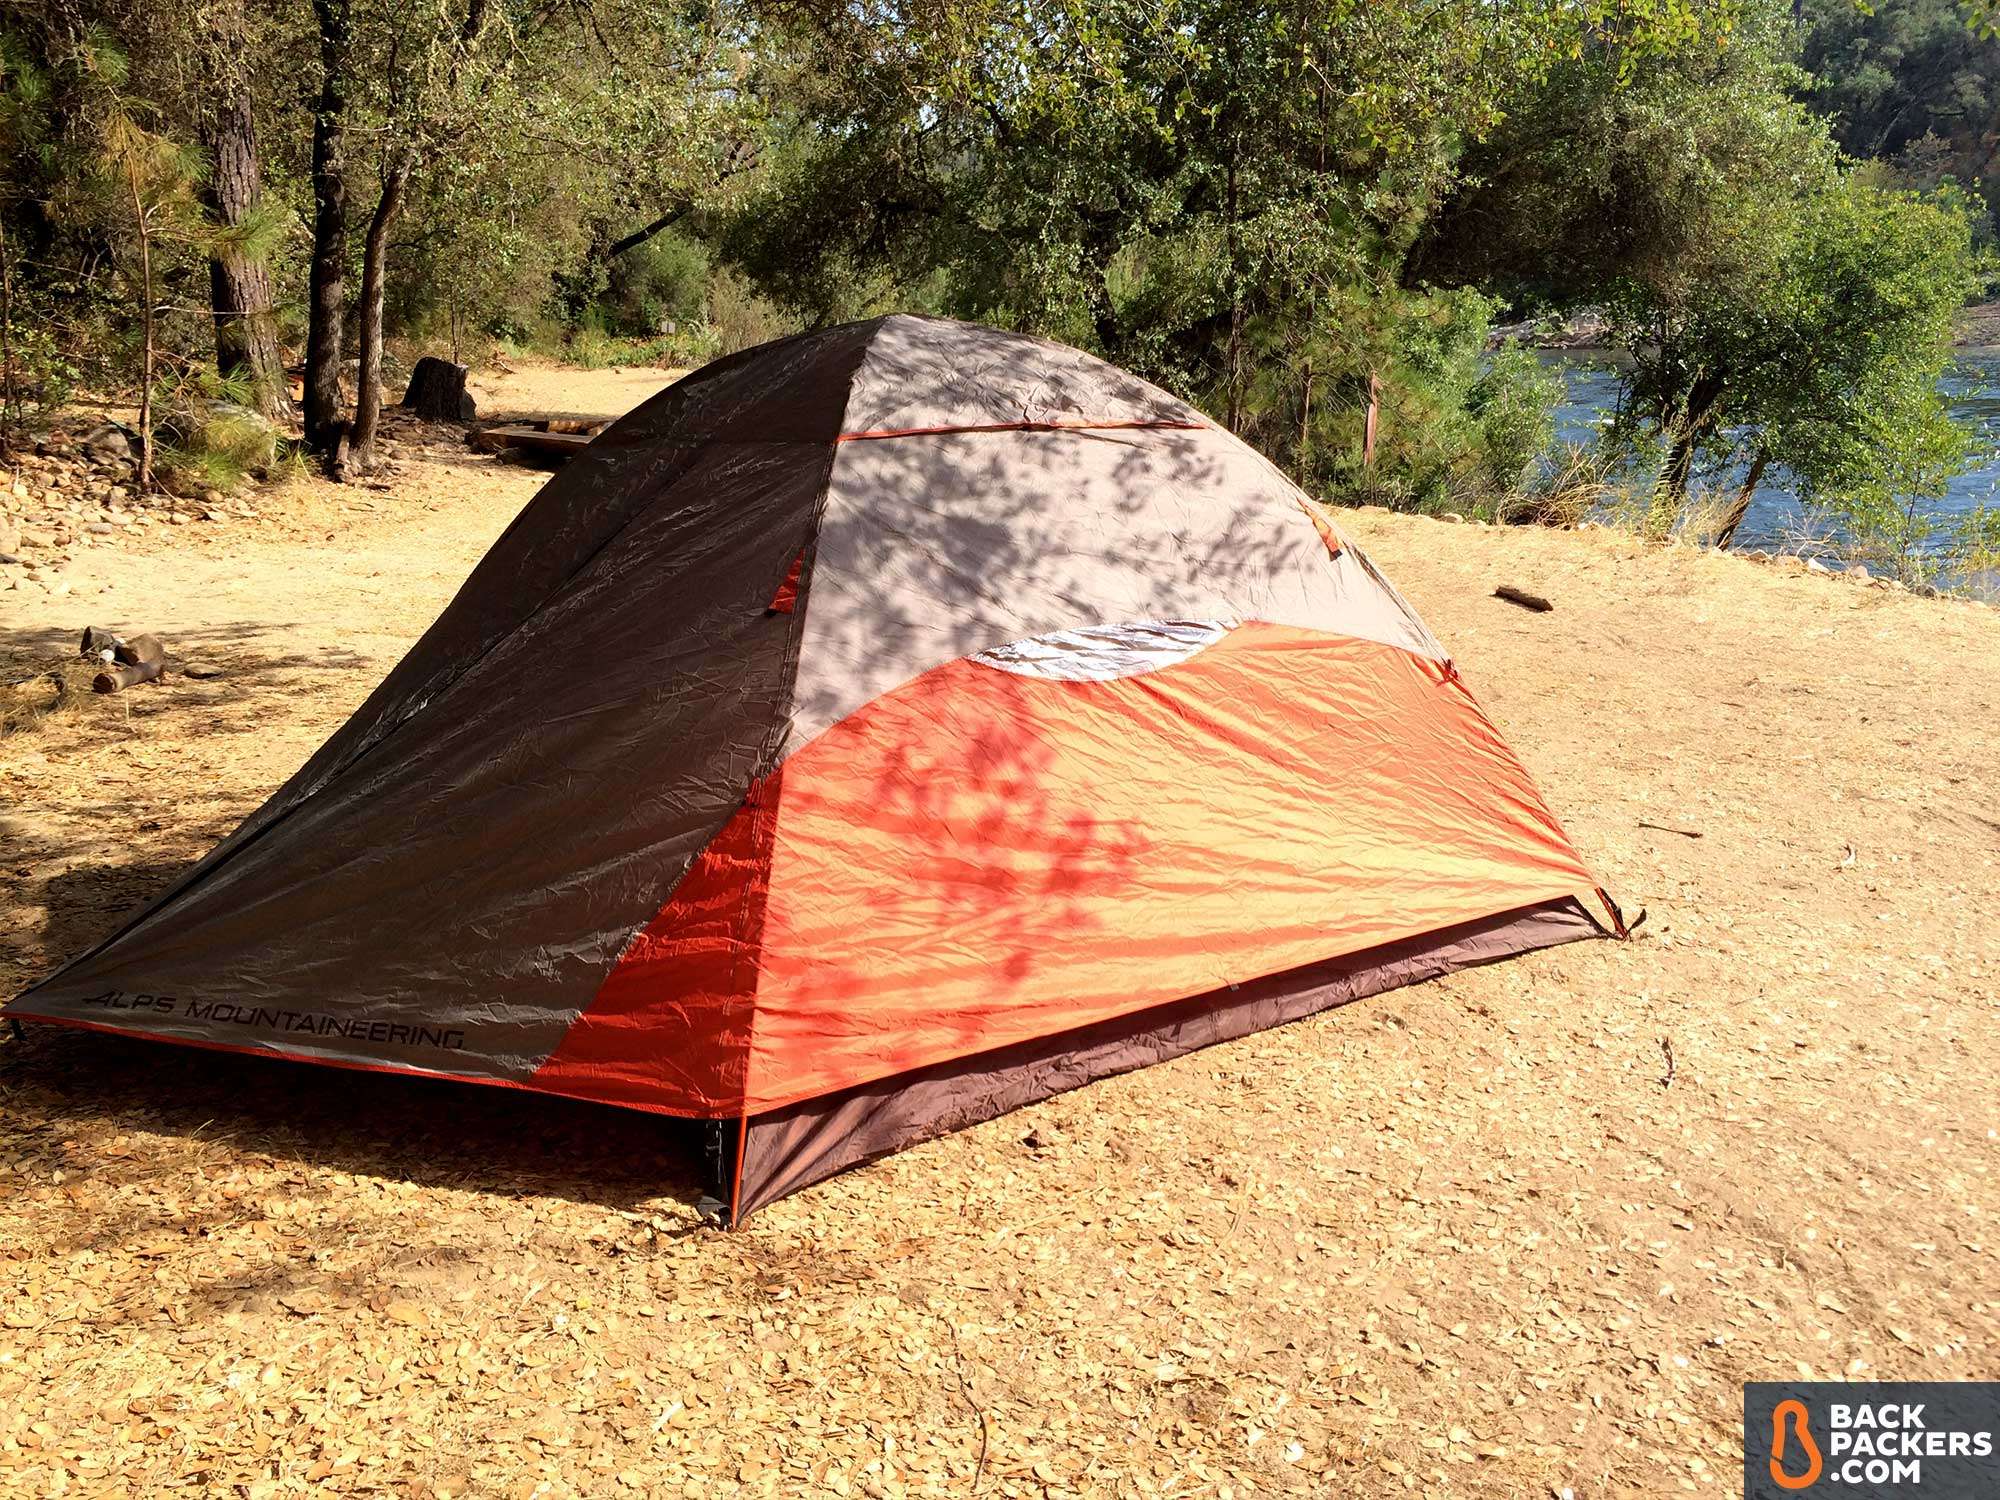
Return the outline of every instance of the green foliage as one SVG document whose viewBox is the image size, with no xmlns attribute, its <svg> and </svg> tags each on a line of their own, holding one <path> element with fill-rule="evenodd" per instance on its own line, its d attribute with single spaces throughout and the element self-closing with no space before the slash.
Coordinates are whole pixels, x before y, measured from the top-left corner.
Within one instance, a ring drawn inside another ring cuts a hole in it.
<svg viewBox="0 0 2000 1500">
<path fill-rule="evenodd" d="M 725 246 L 767 293 L 813 323 L 909 304 L 1047 334 L 1092 348 L 1201 404 L 1305 477 L 1423 505 L 1482 491 L 1529 467 L 1545 401 L 1510 360 L 1481 386 L 1485 313 L 1423 292 L 1403 261 L 1452 183 L 1465 146 L 1499 126 L 1507 101 L 1536 85 L 1562 57 L 1589 53 L 1616 74 L 1657 53 L 1714 46 L 1734 25 L 1733 5 L 1665 4 L 1637 12 L 1553 4 L 1495 8 L 1476 0 L 1244 7 L 1213 0 L 1067 0 L 1051 6 L 972 0 L 911 26 L 900 13 L 860 9 L 818 16 L 799 39 L 789 94 L 798 101 L 801 132 L 734 225 Z M 1383 387 L 1382 455 L 1362 473 L 1359 432 L 1371 376 Z"/>
<path fill-rule="evenodd" d="M 1633 356 L 1620 436 L 1649 421 L 1669 436 L 1663 475 L 1670 490 L 1685 494 L 1695 459 L 1705 458 L 1714 469 L 1761 461 L 1789 473 L 1805 502 L 1844 514 L 1855 528 L 1889 534 L 1891 513 L 1939 493 L 1972 454 L 1967 435 L 1951 420 L 1937 388 L 1950 356 L 1953 317 L 1973 282 L 1966 220 L 1957 200 L 1881 191 L 1850 176 L 1834 176 L 1794 203 L 1791 223 L 1734 277 L 1710 276 L 1670 303 L 1643 288 L 1627 292 L 1620 326 Z"/>
<path fill-rule="evenodd" d="M 669 331 L 662 325 L 695 323 L 704 320 L 711 269 L 707 249 L 677 234 L 667 231 L 623 253 L 612 263 L 606 295 L 600 305 L 612 332 L 629 337 L 650 337 Z"/>
<path fill-rule="evenodd" d="M 1486 488 L 1502 496 L 1524 490 L 1555 441 L 1554 408 L 1564 395 L 1561 377 L 1527 350 L 1512 345 L 1497 352 L 1467 394 L 1466 409 L 1478 426 L 1478 447 Z"/>
<path fill-rule="evenodd" d="M 213 489 L 230 492 L 251 476 L 264 477 L 279 464 L 281 443 L 277 431 L 248 404 L 254 397 L 246 374 L 223 375 L 208 365 L 185 363 L 172 370 L 155 388 L 153 408 L 160 413 L 157 430 L 161 445 L 159 464 L 162 483 L 170 490 L 186 494 Z"/>
<path fill-rule="evenodd" d="M 1968 285 L 1965 224 L 1985 222 L 1997 44 L 1957 30 L 1951 0 L 1805 0 L 1805 42 L 1782 0 L 1281 1 L 1260 8 L 1203 0 L 947 0 L 928 6 L 752 6 L 745 0 L 595 0 L 585 8 L 500 1 L 469 41 L 464 6 L 346 0 L 353 24 L 346 181 L 363 222 L 382 179 L 409 168 L 408 200 L 388 242 L 386 323 L 402 349 L 477 359 L 493 338 L 591 363 L 692 363 L 806 326 L 898 308 L 946 313 L 1057 336 L 1139 371 L 1229 424 L 1321 492 L 1411 507 L 1573 522 L 1614 487 L 1601 459 L 1549 453 L 1557 379 L 1527 351 L 1493 345 L 1495 319 L 1602 308 L 1632 361 L 1615 440 L 1661 535 L 1690 526 L 1685 496 L 1758 460 L 1886 554 L 1932 557 L 1944 542 L 1917 531 L 1924 504 L 1965 453 L 1934 394 L 1951 309 Z M 142 237 L 155 256 L 156 400 L 175 436 L 174 474 L 257 467 L 192 419 L 222 397 L 193 378 L 212 356 L 204 261 L 225 240 L 201 209 L 209 129 L 223 84 L 247 88 L 257 117 L 266 199 L 227 236 L 273 268 L 284 336 L 302 336 L 311 106 L 322 62 L 309 6 L 243 7 L 218 46 L 220 10 L 191 0 L 66 0 L 52 8 L 9 7 L 0 36 L 0 230 L 30 278 L 17 289 L 11 402 L 61 398 L 75 382 L 122 394 L 137 389 L 136 252 Z M 1378 417 L 1372 460 L 1362 454 L 1371 401 Z"/>
<path fill-rule="evenodd" d="M 2000 169 L 1986 132 L 2000 113 L 2000 41 L 1989 26 L 1970 26 L 1964 0 L 1877 0 L 1865 6 L 1850 0 L 1801 0 L 1802 66 L 1813 76 L 1805 98 L 1830 121 L 1837 141 L 1850 156 L 1883 163 L 1885 185 L 1928 191 L 1953 182 L 1974 196 L 1970 216 L 1983 239 L 1994 234 L 1993 205 L 2000 192 Z"/>
</svg>

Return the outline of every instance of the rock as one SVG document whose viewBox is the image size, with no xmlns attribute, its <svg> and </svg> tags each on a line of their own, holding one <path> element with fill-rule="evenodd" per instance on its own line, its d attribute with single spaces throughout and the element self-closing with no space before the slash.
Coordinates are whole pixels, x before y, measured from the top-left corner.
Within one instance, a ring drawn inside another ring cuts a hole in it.
<svg viewBox="0 0 2000 1500">
<path fill-rule="evenodd" d="M 1444 512 L 1438 517 L 1441 521 L 1454 524 L 1464 524 L 1466 519 L 1464 515 L 1456 512 Z"/>
<path fill-rule="evenodd" d="M 132 456 L 132 437 L 128 430 L 116 423 L 99 426 L 83 438 L 82 449 L 93 458 L 108 460 L 125 460 Z"/>
<path fill-rule="evenodd" d="M 201 499 L 205 506 L 216 507 L 223 504 L 225 498 L 220 490 L 211 488 L 202 492 Z"/>
<path fill-rule="evenodd" d="M 1806 570 L 1821 573 L 1829 573 L 1833 571 L 1817 558 L 1807 558 L 1805 563 Z"/>
<path fill-rule="evenodd" d="M 115 533 L 115 528 L 110 524 L 103 522 L 92 522 L 85 525 L 84 530 L 89 533 L 103 535 L 110 535 Z"/>
<path fill-rule="evenodd" d="M 1865 565 L 1857 563 L 1848 567 L 1845 571 L 1845 576 L 1854 579 L 1866 581 L 1871 577 L 1870 572 Z"/>
<path fill-rule="evenodd" d="M 224 669 L 211 663 L 196 662 L 184 665 L 181 669 L 181 674 L 191 679 L 202 680 L 214 679 L 226 675 Z"/>
<path fill-rule="evenodd" d="M 20 566 L 23 562 L 22 558 L 12 553 L 0 552 L 0 566 Z"/>
<path fill-rule="evenodd" d="M 129 492 L 123 485 L 113 485 L 108 491 L 106 497 L 107 503 L 115 505 L 121 503 L 128 498 Z"/>
<path fill-rule="evenodd" d="M 11 516 L 0 515 L 0 553 L 12 553 L 17 551 L 21 543 L 21 527 Z"/>
</svg>

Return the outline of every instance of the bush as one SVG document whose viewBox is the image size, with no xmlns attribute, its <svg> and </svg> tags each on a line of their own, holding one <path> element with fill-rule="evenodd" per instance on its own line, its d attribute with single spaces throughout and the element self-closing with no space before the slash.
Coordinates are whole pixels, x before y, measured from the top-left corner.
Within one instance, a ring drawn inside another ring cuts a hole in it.
<svg viewBox="0 0 2000 1500">
<path fill-rule="evenodd" d="M 1487 486 L 1501 496 L 1519 491 L 1526 485 L 1553 443 L 1555 434 L 1554 408 L 1564 395 L 1561 377 L 1526 350 L 1512 344 L 1497 351 L 1469 391 L 1465 407 L 1477 424 L 1480 470 Z"/>
<path fill-rule="evenodd" d="M 713 356 L 728 355 L 796 331 L 799 324 L 757 293 L 747 278 L 729 267 L 719 268 L 710 279 L 708 290 L 708 324 L 714 339 Z"/>
<path fill-rule="evenodd" d="M 163 423 L 157 435 L 161 444 L 157 463 L 164 487 L 178 493 L 197 493 L 206 489 L 233 490 L 248 477 L 267 475 L 279 461 L 280 442 L 276 429 L 257 412 L 231 402 L 220 402 L 191 414 L 181 413 Z"/>
<path fill-rule="evenodd" d="M 711 272 L 708 251 L 698 243 L 664 232 L 624 253 L 612 261 L 605 295 L 596 310 L 606 331 L 620 336 L 647 338 L 664 333 L 668 322 L 683 325 L 702 321 L 706 314 Z"/>
</svg>

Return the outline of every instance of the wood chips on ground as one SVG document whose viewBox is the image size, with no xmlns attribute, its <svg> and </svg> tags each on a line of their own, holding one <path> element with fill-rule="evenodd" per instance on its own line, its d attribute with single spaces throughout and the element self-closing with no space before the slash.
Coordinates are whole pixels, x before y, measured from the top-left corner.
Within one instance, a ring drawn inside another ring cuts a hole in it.
<svg viewBox="0 0 2000 1500">
<path fill-rule="evenodd" d="M 1597 535 L 1499 530 L 1362 514 L 1350 524 L 1434 626 L 1626 910 L 1651 913 L 1636 942 L 1578 944 L 1410 989 L 1065 1096 L 805 1191 L 728 1235 L 699 1227 L 687 1144 L 660 1121 L 517 1094 L 285 1065 L 43 1030 L 0 1045 L 0 1493 L 25 1495 L 1097 1495 L 1738 1493 L 1742 1382 L 1767 1377 L 1995 1378 L 2000 1291 L 1994 1258 L 2000 1042 L 2000 612 Z M 226 671 L 93 701 L 0 744 L 0 989 L 12 991 L 91 942 L 251 809 L 354 707 L 432 617 L 539 479 L 439 445 L 389 496 L 303 486 L 253 527 L 80 552 L 68 596 L 0 592 L 0 664 L 28 668 L 60 655 L 86 623 L 153 631 Z M 1534 616 L 1491 597 L 1504 581 L 1558 602 Z"/>
</svg>

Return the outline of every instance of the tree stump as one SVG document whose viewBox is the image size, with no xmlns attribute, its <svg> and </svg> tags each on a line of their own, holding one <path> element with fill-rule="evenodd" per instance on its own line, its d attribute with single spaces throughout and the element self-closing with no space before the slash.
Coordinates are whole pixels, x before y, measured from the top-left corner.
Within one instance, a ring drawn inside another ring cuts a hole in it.
<svg viewBox="0 0 2000 1500">
<path fill-rule="evenodd" d="M 476 405 L 466 387 L 469 371 L 467 367 L 432 357 L 424 357 L 419 360 L 412 373 L 402 405 L 427 420 L 469 422 L 476 418 Z"/>
</svg>

